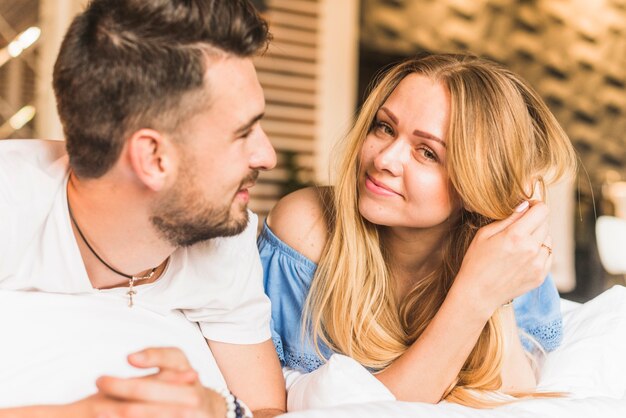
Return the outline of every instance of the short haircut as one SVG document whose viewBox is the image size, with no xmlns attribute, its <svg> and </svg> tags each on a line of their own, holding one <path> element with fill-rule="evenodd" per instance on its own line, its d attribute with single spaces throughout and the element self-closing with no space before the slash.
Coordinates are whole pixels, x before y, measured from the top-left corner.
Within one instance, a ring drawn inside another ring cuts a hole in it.
<svg viewBox="0 0 626 418">
<path fill-rule="evenodd" d="M 207 51 L 216 51 L 240 57 L 250 57 L 266 49 L 270 38 L 267 25 L 248 0 L 92 0 L 84 12 L 75 18 L 66 34 L 54 67 L 53 83 L 59 114 L 63 125 L 71 167 L 79 177 L 98 178 L 107 172 L 117 161 L 127 135 L 141 128 L 151 128 L 174 133 L 178 126 L 208 101 L 204 79 L 207 68 Z"/>
</svg>

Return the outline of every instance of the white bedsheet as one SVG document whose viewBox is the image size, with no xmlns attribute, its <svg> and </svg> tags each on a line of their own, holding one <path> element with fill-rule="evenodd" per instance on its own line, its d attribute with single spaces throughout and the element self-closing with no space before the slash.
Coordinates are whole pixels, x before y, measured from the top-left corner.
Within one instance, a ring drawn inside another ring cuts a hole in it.
<svg viewBox="0 0 626 418">
<path fill-rule="evenodd" d="M 25 292 L 0 291 L 0 407 L 37 403 L 62 403 L 81 398 L 95 391 L 94 380 L 102 374 L 129 376 L 145 373 L 129 366 L 124 358 L 127 354 L 148 346 L 177 346 L 185 351 L 207 387 L 223 387 L 224 382 L 207 345 L 197 327 L 178 314 L 162 316 L 136 306 L 132 309 L 126 308 L 125 299 L 102 294 L 75 296 Z M 387 389 L 357 363 L 343 356 L 337 356 L 316 374 L 309 374 L 307 385 L 293 386 L 299 377 L 293 373 L 289 378 L 291 384 L 290 403 L 292 407 L 309 407 L 314 409 L 288 413 L 288 418 L 391 417 L 508 417 L 521 418 L 549 417 L 580 418 L 585 417 L 626 418 L 626 288 L 616 286 L 585 305 L 565 304 L 565 336 L 562 347 L 548 356 L 540 383 L 541 389 L 571 391 L 571 398 L 525 401 L 491 410 L 477 410 L 447 403 L 435 405 L 395 402 Z"/>
<path fill-rule="evenodd" d="M 393 397 L 386 388 L 354 361 L 344 356 L 333 356 L 329 362 L 316 371 L 307 375 L 290 372 L 286 375 L 289 386 L 289 410 L 296 411 L 285 415 L 291 418 L 322 418 L 357 417 L 364 418 L 395 417 L 465 417 L 469 418 L 480 417 L 490 418 L 501 417 L 544 417 L 573 418 L 582 417 L 626 418 L 626 287 L 616 286 L 584 305 L 564 303 L 564 339 L 561 347 L 548 355 L 542 373 L 539 384 L 541 390 L 570 392 L 568 398 L 527 400 L 489 410 L 478 410 L 444 402 L 436 405 L 392 401 Z"/>
</svg>

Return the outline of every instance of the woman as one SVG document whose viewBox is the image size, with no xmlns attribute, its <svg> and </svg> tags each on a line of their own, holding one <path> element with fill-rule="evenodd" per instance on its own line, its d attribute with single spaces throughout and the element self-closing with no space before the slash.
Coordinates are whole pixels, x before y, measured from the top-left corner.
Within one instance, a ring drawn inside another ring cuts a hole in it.
<svg viewBox="0 0 626 418">
<path fill-rule="evenodd" d="M 350 356 L 374 372 L 399 400 L 433 402 L 443 399 L 473 406 L 494 405 L 494 391 L 519 396 L 533 395 L 537 383 L 523 346 L 531 348 L 530 339 L 519 341 L 515 315 L 523 330 L 548 350 L 557 347 L 561 334 L 558 294 L 550 278 L 544 281 L 553 259 L 545 204 L 536 200 L 546 184 L 574 171 L 575 155 L 570 142 L 540 97 L 516 75 L 494 63 L 472 56 L 440 54 L 414 58 L 392 67 L 371 92 L 346 142 L 334 188 L 304 189 L 283 198 L 274 208 L 258 241 L 266 274 L 265 285 L 273 305 L 274 340 L 284 365 L 312 371 L 334 352 Z M 515 298 L 515 313 L 509 302 Z"/>
</svg>

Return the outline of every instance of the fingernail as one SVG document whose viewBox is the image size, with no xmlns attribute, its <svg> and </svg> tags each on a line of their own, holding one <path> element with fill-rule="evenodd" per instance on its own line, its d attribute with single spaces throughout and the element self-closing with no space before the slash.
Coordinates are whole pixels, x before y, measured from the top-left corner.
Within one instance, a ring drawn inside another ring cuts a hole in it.
<svg viewBox="0 0 626 418">
<path fill-rule="evenodd" d="M 525 201 L 523 202 L 515 208 L 515 212 L 519 212 L 517 213 L 524 211 L 529 205 L 529 201 Z"/>
</svg>

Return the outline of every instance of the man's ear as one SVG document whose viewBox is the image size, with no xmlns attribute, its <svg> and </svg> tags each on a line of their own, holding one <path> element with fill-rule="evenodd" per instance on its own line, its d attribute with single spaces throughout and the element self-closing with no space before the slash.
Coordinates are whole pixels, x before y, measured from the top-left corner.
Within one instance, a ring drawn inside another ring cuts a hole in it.
<svg viewBox="0 0 626 418">
<path fill-rule="evenodd" d="M 153 129 L 139 129 L 127 140 L 128 156 L 131 168 L 139 181 L 143 183 L 146 187 L 154 191 L 160 191 L 165 185 L 168 177 L 172 175 L 174 159 L 174 150 L 170 138 Z"/>
</svg>

